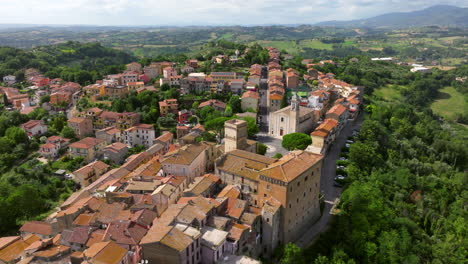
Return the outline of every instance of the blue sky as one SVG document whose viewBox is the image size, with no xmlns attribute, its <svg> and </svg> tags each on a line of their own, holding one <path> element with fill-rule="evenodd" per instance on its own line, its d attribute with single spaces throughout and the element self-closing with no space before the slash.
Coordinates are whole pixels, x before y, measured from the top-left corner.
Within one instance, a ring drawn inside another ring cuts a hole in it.
<svg viewBox="0 0 468 264">
<path fill-rule="evenodd" d="M 243 25 L 266 24 L 310 24 L 323 21 L 334 20 L 346 20 L 364 18 L 391 12 L 404 12 L 417 10 L 434 5 L 445 4 L 467 7 L 468 3 L 466 0 L 317 0 L 24 0 L 14 1 L 0 0 L 2 7 L 1 24 L 80 24 L 103 25 Z"/>
</svg>

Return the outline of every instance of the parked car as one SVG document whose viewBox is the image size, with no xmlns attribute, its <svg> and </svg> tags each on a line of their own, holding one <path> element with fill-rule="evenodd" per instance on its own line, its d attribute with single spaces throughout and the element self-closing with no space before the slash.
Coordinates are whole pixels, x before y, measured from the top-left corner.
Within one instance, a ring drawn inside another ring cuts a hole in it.
<svg viewBox="0 0 468 264">
<path fill-rule="evenodd" d="M 348 159 L 344 157 L 340 157 L 339 160 L 345 161 L 349 160 Z"/>
<path fill-rule="evenodd" d="M 336 182 L 334 182 L 333 186 L 341 188 L 342 187 L 343 187 L 340 183 Z"/>
<path fill-rule="evenodd" d="M 346 143 L 351 144 L 355 142 L 352 140 L 346 140 Z"/>
<path fill-rule="evenodd" d="M 349 143 L 345 144 L 345 147 L 349 148 L 351 145 L 352 144 L 347 144 Z"/>
<path fill-rule="evenodd" d="M 336 168 L 336 169 L 341 170 L 347 169 L 345 168 L 347 167 L 343 166 L 338 165 Z"/>
<path fill-rule="evenodd" d="M 346 179 L 346 177 L 342 175 L 337 175 L 334 179 L 335 181 L 344 180 Z"/>
</svg>

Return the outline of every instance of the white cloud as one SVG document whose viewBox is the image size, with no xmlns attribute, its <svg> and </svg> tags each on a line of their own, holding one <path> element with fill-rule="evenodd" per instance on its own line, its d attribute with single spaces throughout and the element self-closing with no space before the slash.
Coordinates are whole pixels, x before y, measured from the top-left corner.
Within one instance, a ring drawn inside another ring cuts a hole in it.
<svg viewBox="0 0 468 264">
<path fill-rule="evenodd" d="M 0 16 L 0 23 L 68 24 L 121 25 L 202 25 L 237 24 L 302 24 L 313 23 L 326 20 L 342 20 L 364 18 L 390 12 L 409 11 L 420 9 L 437 4 L 449 4 L 467 7 L 468 3 L 464 0 L 307 0 L 174 0 L 170 1 L 152 0 L 34 0 L 8 1 L 0 0 L 3 10 L 9 10 Z"/>
</svg>

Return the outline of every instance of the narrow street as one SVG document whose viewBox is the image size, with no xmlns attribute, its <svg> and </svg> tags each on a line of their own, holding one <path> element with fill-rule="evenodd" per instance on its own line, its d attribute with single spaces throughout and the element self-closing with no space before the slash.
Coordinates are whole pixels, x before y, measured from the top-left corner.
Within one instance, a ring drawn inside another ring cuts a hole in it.
<svg viewBox="0 0 468 264">
<path fill-rule="evenodd" d="M 308 246 L 317 238 L 320 233 L 325 232 L 332 217 L 330 213 L 334 202 L 341 195 L 342 188 L 333 186 L 336 169 L 336 162 L 340 156 L 341 148 L 344 146 L 347 139 L 352 133 L 353 129 L 359 129 L 363 121 L 363 112 L 354 121 L 350 121 L 346 127 L 341 132 L 340 136 L 336 139 L 323 160 L 321 180 L 321 190 L 325 197 L 325 206 L 322 217 L 308 229 L 300 239 L 295 242 L 298 246 L 304 248 Z"/>
<path fill-rule="evenodd" d="M 268 133 L 268 117 L 267 100 L 268 82 L 267 84 L 268 73 L 265 67 L 262 71 L 262 76 L 261 81 L 259 87 L 260 102 L 259 105 L 259 115 L 260 121 L 259 123 L 260 127 L 260 131 L 264 133 Z"/>
</svg>

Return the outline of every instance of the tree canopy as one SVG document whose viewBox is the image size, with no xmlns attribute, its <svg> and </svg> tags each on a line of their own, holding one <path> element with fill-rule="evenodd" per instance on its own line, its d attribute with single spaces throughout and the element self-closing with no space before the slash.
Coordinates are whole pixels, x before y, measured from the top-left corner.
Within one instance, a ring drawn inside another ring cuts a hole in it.
<svg viewBox="0 0 468 264">
<path fill-rule="evenodd" d="M 291 133 L 284 136 L 283 135 L 282 145 L 285 149 L 289 150 L 293 150 L 297 149 L 302 150 L 306 149 L 308 145 L 312 144 L 312 141 L 310 136 L 306 134 L 302 133 Z"/>
</svg>

